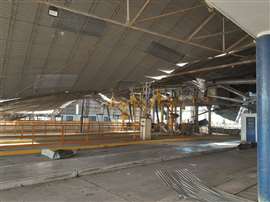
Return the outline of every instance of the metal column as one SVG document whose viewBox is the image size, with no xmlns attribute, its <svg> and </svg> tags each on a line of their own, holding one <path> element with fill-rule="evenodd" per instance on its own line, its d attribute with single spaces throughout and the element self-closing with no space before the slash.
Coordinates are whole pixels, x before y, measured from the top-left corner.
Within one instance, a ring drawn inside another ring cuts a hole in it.
<svg viewBox="0 0 270 202">
<path fill-rule="evenodd" d="M 270 202 L 270 140 L 270 32 L 269 34 L 260 36 L 257 39 L 256 45 L 257 47 L 257 66 L 256 70 L 257 88 L 257 121 L 258 143 L 258 178 L 258 202 Z"/>
</svg>

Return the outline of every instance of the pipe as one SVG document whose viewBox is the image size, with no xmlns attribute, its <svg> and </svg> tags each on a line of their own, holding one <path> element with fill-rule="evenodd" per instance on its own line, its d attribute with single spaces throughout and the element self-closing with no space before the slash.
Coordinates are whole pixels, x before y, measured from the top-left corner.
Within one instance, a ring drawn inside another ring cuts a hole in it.
<svg viewBox="0 0 270 202">
<path fill-rule="evenodd" d="M 83 126 L 84 112 L 84 104 L 85 106 L 84 102 L 85 104 L 85 100 L 83 97 L 81 110 L 80 125 L 80 133 L 83 133 Z"/>
<path fill-rule="evenodd" d="M 160 123 L 159 119 L 159 115 L 158 104 L 157 100 L 155 100 L 155 109 L 157 121 L 158 125 Z"/>
<path fill-rule="evenodd" d="M 106 107 L 107 110 L 108 120 L 111 121 L 110 110 L 108 104 Z"/>
<path fill-rule="evenodd" d="M 256 80 L 255 78 L 253 79 L 233 79 L 223 80 L 211 81 L 207 83 L 210 84 L 222 84 L 220 85 L 225 84 L 234 85 L 249 84 L 256 84 Z"/>
<path fill-rule="evenodd" d="M 248 60 L 247 60 L 236 62 L 231 63 L 227 64 L 218 65 L 209 67 L 205 67 L 193 70 L 182 72 L 177 73 L 169 75 L 165 78 L 170 78 L 172 77 L 185 75 L 204 72 L 215 70 L 224 69 L 229 67 L 232 68 L 237 68 L 235 67 L 240 66 L 245 64 L 249 64 L 256 63 L 256 59 L 250 59 Z"/>
<path fill-rule="evenodd" d="M 129 110 L 129 117 L 131 118 L 129 118 L 131 121 L 132 123 L 134 121 L 133 116 L 132 108 L 131 103 L 128 104 Z"/>
<path fill-rule="evenodd" d="M 242 105 L 243 101 L 241 100 L 232 98 L 220 96 L 207 96 L 209 97 L 219 99 L 228 101 L 237 103 L 241 103 Z"/>
<path fill-rule="evenodd" d="M 225 35 L 226 37 L 225 32 L 225 19 L 223 16 L 222 21 L 222 49 L 224 53 L 226 50 L 226 48 Z"/>
<path fill-rule="evenodd" d="M 126 13 L 126 24 L 128 25 L 130 22 L 130 4 L 129 0 L 126 0 L 126 4 L 127 8 Z"/>
<path fill-rule="evenodd" d="M 230 92 L 243 98 L 248 99 L 248 98 L 247 95 L 246 97 L 244 93 L 235 89 L 231 87 L 222 85 L 218 85 L 218 87 L 228 91 L 229 92 Z"/>
<path fill-rule="evenodd" d="M 211 106 L 207 106 L 208 112 L 208 135 L 211 135 L 212 134 L 212 130 L 211 126 L 212 118 L 211 119 L 212 115 L 211 117 L 212 113 L 211 108 L 213 106 L 209 105 Z"/>
</svg>

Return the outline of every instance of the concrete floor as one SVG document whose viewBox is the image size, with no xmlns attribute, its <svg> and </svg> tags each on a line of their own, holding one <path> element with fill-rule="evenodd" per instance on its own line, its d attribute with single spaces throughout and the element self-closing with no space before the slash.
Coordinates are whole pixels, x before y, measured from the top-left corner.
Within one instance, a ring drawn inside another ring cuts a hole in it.
<svg viewBox="0 0 270 202">
<path fill-rule="evenodd" d="M 102 201 L 123 202 L 140 202 L 150 202 L 154 201 L 165 202 L 179 201 L 175 193 L 164 185 L 154 174 L 154 170 L 158 168 L 165 168 L 170 170 L 178 168 L 188 168 L 204 181 L 207 185 L 251 200 L 256 200 L 256 153 L 255 149 L 240 151 L 235 150 L 214 152 L 215 153 L 201 153 L 195 152 L 196 155 L 183 155 L 193 147 L 202 148 L 214 144 L 221 145 L 226 143 L 214 142 L 198 142 L 194 143 L 184 143 L 185 145 L 178 143 L 170 145 L 145 145 L 96 151 L 92 153 L 86 152 L 82 152 L 76 161 L 84 161 L 91 157 L 91 158 L 99 156 L 99 161 L 107 164 L 115 161 L 111 159 L 119 156 L 125 160 L 129 158 L 131 153 L 137 157 L 132 160 L 149 155 L 148 158 L 152 158 L 154 153 L 159 151 L 158 156 L 162 153 L 171 155 L 173 150 L 182 153 L 175 160 L 166 160 L 136 165 L 133 164 L 132 167 L 114 169 L 104 172 L 96 174 L 86 175 L 80 177 L 21 187 L 0 191 L 0 201 L 7 202 L 19 201 L 30 202 L 51 202 L 74 201 L 78 202 L 83 201 L 104 202 Z M 20 163 L 16 163 L 16 157 L 12 161 L 14 166 L 19 167 Z M 44 160 L 40 163 L 44 163 L 53 162 Z M 91 162 L 87 166 L 92 167 Z M 31 156 L 34 159 L 38 157 Z M 75 162 L 73 166 L 77 166 Z M 68 160 L 61 160 L 65 162 Z M 52 161 L 56 162 L 62 161 Z"/>
</svg>

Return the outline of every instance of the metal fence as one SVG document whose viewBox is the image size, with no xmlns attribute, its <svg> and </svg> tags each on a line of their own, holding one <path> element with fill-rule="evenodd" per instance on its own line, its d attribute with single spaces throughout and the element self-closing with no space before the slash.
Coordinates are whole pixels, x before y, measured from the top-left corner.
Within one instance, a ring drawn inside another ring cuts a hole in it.
<svg viewBox="0 0 270 202">
<path fill-rule="evenodd" d="M 95 137 L 113 136 L 115 137 L 119 136 L 123 137 L 128 136 L 132 136 L 134 137 L 138 135 L 140 126 L 139 123 L 128 123 L 110 122 L 106 122 L 84 121 L 83 124 L 79 121 L 23 121 L 0 121 L 0 147 L 6 146 L 17 145 L 30 145 L 28 144 L 36 145 L 53 144 L 57 145 L 72 144 L 87 144 Z"/>
</svg>

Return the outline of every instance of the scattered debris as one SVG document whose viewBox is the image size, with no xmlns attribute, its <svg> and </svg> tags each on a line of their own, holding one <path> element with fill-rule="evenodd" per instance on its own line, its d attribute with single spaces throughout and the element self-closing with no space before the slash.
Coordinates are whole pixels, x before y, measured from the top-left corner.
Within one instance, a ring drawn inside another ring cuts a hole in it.
<svg viewBox="0 0 270 202">
<path fill-rule="evenodd" d="M 179 194 L 179 199 L 192 199 L 197 201 L 206 202 L 248 202 L 248 200 L 243 199 L 230 194 L 213 189 L 208 187 L 202 183 L 202 181 L 188 170 L 186 169 L 178 169 L 172 172 L 168 172 L 167 170 L 163 170 L 159 169 L 155 171 L 155 173 L 165 184 Z"/>
<path fill-rule="evenodd" d="M 70 150 L 61 150 L 63 149 L 56 150 L 46 149 L 42 149 L 41 152 L 41 154 L 49 158 L 49 159 L 56 160 L 60 159 L 69 158 L 75 155 L 76 153 L 76 151 Z"/>
</svg>

